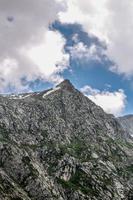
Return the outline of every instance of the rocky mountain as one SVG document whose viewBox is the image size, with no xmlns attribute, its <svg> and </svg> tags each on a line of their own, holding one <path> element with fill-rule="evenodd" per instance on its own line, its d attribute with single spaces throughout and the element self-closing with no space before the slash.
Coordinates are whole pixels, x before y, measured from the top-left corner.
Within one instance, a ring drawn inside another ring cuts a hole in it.
<svg viewBox="0 0 133 200">
<path fill-rule="evenodd" d="M 42 92 L 17 95 L 0 96 L 0 200 L 123 200 L 133 200 L 133 141 L 129 134 L 125 132 L 113 115 L 108 115 L 99 107 L 81 93 L 67 80 L 65 80 L 55 88 Z"/>
<path fill-rule="evenodd" d="M 129 133 L 132 137 L 133 135 L 133 115 L 125 115 L 127 116 L 119 117 L 118 119 L 122 127 L 124 128 L 125 132 Z"/>
</svg>

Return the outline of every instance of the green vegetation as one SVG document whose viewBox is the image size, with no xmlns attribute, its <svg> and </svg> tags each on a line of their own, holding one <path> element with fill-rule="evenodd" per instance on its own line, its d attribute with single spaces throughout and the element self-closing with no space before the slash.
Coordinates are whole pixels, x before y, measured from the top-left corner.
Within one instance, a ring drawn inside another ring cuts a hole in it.
<svg viewBox="0 0 133 200">
<path fill-rule="evenodd" d="M 78 158 L 80 158 L 81 155 L 85 150 L 87 154 L 87 147 L 84 143 L 84 141 L 77 140 L 69 144 L 59 145 L 59 148 L 63 154 L 67 153 Z"/>
<path fill-rule="evenodd" d="M 128 148 L 133 149 L 133 143 L 125 141 L 118 139 L 120 140 L 116 140 L 117 144 L 118 144 L 123 147 L 124 146 Z"/>
<path fill-rule="evenodd" d="M 126 171 L 131 174 L 132 174 L 133 177 L 133 164 L 130 164 L 132 165 L 128 165 L 126 168 Z"/>
<path fill-rule="evenodd" d="M 28 166 L 31 174 L 31 176 L 36 177 L 38 177 L 39 173 L 38 172 L 34 167 L 31 162 L 30 158 L 28 156 L 24 156 L 22 159 L 22 160 L 24 163 L 24 164 Z M 29 176 L 30 176 L 30 175 L 29 174 Z"/>
<path fill-rule="evenodd" d="M 90 195 L 97 196 L 98 196 L 98 191 L 97 193 L 96 188 L 93 188 L 93 186 L 91 182 L 91 181 L 92 180 L 87 177 L 86 176 L 82 170 L 78 169 L 77 169 L 75 174 L 73 175 L 69 181 L 64 181 L 66 180 L 60 179 L 58 178 L 57 180 L 59 184 L 61 184 L 64 189 L 75 190 L 73 191 L 80 190 L 83 194 L 87 195 L 92 196 Z"/>
<path fill-rule="evenodd" d="M 0 141 L 4 141 L 3 142 L 8 140 L 9 139 L 9 135 L 8 131 L 7 131 L 5 126 L 4 125 L 0 125 Z"/>
<path fill-rule="evenodd" d="M 27 150 L 27 148 L 29 148 L 33 150 L 33 151 L 40 147 L 40 145 L 36 144 L 25 144 L 27 143 L 23 144 L 22 143 L 21 148 L 23 148 Z"/>
</svg>

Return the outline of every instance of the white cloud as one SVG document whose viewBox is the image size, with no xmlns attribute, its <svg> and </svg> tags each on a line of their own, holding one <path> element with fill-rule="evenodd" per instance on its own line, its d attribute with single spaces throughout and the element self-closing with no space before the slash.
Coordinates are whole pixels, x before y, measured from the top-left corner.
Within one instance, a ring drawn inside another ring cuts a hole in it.
<svg viewBox="0 0 133 200">
<path fill-rule="evenodd" d="M 133 1 L 129 0 L 99 0 L 67 0 L 68 11 L 60 13 L 60 19 L 62 22 L 75 23 L 79 23 L 83 25 L 84 30 L 90 34 L 94 34 L 96 36 L 102 41 L 106 42 L 107 46 L 107 50 L 106 53 L 109 58 L 115 63 L 110 69 L 117 73 L 121 73 L 129 76 L 133 75 L 133 58 L 132 54 L 133 50 L 133 12 Z"/>
<path fill-rule="evenodd" d="M 55 75 L 64 70 L 69 64 L 69 54 L 66 54 L 64 51 L 65 40 L 61 35 L 59 32 L 53 31 L 47 31 L 46 33 L 45 31 L 45 36 L 42 41 L 41 44 L 27 48 L 23 48 L 22 51 L 25 55 L 25 51 L 27 56 L 27 57 L 31 59 L 36 67 L 36 72 L 43 80 L 43 78 L 47 79 L 45 80 L 50 79 L 51 75 Z"/>
<path fill-rule="evenodd" d="M 108 57 L 116 63 L 109 69 L 118 73 L 123 73 L 128 76 L 133 75 L 133 65 L 132 67 L 133 60 L 132 56 L 133 48 L 133 42 L 132 38 L 133 32 L 133 2 L 128 0 L 100 0 L 55 0 L 51 1 L 47 0 L 28 0 L 28 2 L 25 0 L 21 1 L 15 0 L 10 1 L 8 0 L 0 0 L 0 52 L 0 92 L 10 85 L 18 89 L 25 88 L 21 80 L 24 76 L 29 81 L 38 78 L 45 80 L 56 82 L 60 81 L 61 79 L 59 72 L 65 69 L 69 63 L 69 55 L 64 50 L 65 41 L 59 32 L 49 31 L 48 26 L 56 20 L 60 19 L 61 22 L 75 23 L 76 22 L 82 24 L 85 31 L 96 36 L 106 43 L 108 48 L 107 48 L 106 53 Z M 70 49 L 73 56 L 77 56 L 85 59 L 89 58 L 94 59 L 99 59 L 97 46 L 93 45 L 89 48 L 80 42 Z"/>
<path fill-rule="evenodd" d="M 28 81 L 38 78 L 45 80 L 57 82 L 62 79 L 57 73 L 61 71 L 68 65 L 69 56 L 65 53 L 63 49 L 65 42 L 64 38 L 62 37 L 60 33 L 53 31 L 49 31 L 49 25 L 57 19 L 58 19 L 58 13 L 64 9 L 64 2 L 60 0 L 55 0 L 51 1 L 47 0 L 25 0 L 21 1 L 15 0 L 10 1 L 8 0 L 0 0 L 0 53 L 0 92 L 4 91 L 8 86 L 12 86 L 18 90 L 26 89 L 21 80 L 24 76 Z M 28 86 L 25 87 L 28 89 Z"/>
<path fill-rule="evenodd" d="M 96 60 L 101 61 L 101 57 L 102 53 L 103 53 L 102 48 L 98 47 L 94 44 L 93 44 L 89 47 L 82 42 L 80 42 L 76 41 L 76 44 L 74 46 L 70 47 L 69 48 L 70 53 L 73 58 L 76 59 L 81 60 L 82 63 L 82 61 L 84 62 L 90 60 Z M 75 37 L 74 40 L 76 39 Z"/>
<path fill-rule="evenodd" d="M 106 37 L 106 32 L 104 32 L 105 28 L 104 27 L 106 20 L 106 19 L 108 16 L 108 10 L 107 10 L 105 5 L 106 5 L 107 0 L 100 0 L 102 1 L 94 0 L 85 1 L 87 0 L 67 0 L 67 8 L 68 8 L 65 13 L 64 11 L 60 13 L 60 20 L 65 23 L 79 23 L 83 25 L 84 29 L 88 32 L 96 35 L 101 37 L 105 39 Z"/>
<path fill-rule="evenodd" d="M 126 104 L 126 96 L 123 90 L 121 89 L 120 89 L 117 91 L 112 92 L 106 91 L 101 91 L 97 89 L 95 89 L 87 85 L 82 88 L 81 89 L 82 92 L 90 99 L 95 103 L 104 109 L 104 111 L 108 113 L 113 114 L 116 116 L 121 115 L 125 108 Z"/>
</svg>

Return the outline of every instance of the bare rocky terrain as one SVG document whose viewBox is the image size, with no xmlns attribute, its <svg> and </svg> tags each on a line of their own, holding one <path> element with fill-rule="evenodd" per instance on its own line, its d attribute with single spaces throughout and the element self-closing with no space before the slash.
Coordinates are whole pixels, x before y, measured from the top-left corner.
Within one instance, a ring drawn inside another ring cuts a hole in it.
<svg viewBox="0 0 133 200">
<path fill-rule="evenodd" d="M 133 200 L 133 141 L 130 135 L 122 126 L 114 116 L 106 114 L 100 107 L 96 105 L 75 88 L 68 80 L 65 80 L 56 87 L 56 88 L 41 92 L 17 95 L 0 96 L 0 200 Z"/>
</svg>

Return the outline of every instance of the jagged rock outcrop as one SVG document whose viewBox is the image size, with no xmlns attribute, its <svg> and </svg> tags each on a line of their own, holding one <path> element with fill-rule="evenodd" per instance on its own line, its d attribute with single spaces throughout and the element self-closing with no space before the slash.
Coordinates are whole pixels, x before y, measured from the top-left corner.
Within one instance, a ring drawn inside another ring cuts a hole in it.
<svg viewBox="0 0 133 200">
<path fill-rule="evenodd" d="M 0 199 L 3 200 L 53 200 L 112 200 L 120 200 L 122 199 L 129 200 L 133 199 L 133 147 L 132 138 L 123 129 L 114 116 L 107 114 L 99 107 L 77 90 L 74 87 L 67 79 L 55 88 L 38 93 L 33 93 L 17 95 L 1 96 L 0 99 Z"/>
</svg>

